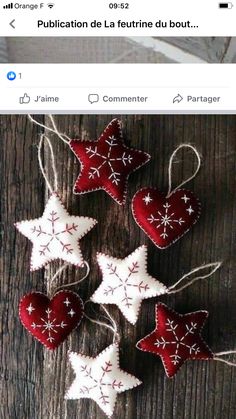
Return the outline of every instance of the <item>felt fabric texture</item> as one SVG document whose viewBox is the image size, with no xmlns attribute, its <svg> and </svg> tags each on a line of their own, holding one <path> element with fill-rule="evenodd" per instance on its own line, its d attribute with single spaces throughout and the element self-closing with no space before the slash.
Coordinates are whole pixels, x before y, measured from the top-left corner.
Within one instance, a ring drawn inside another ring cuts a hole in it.
<svg viewBox="0 0 236 419">
<path fill-rule="evenodd" d="M 103 276 L 101 284 L 92 296 L 91 301 L 102 304 L 116 304 L 129 322 L 135 324 L 137 320 L 142 301 L 144 299 L 161 295 L 167 293 L 167 288 L 160 282 L 148 274 L 147 269 L 147 246 L 143 245 L 138 248 L 124 259 L 119 259 L 100 253 L 97 254 L 97 260 Z"/>
<path fill-rule="evenodd" d="M 110 122 L 101 135 L 98 140 L 92 141 L 71 140 L 69 144 L 71 148 L 81 165 L 81 171 L 75 183 L 74 190 L 74 194 L 81 194 L 98 190 L 103 189 L 120 205 L 124 204 L 126 199 L 128 178 L 130 174 L 149 161 L 151 157 L 147 153 L 127 147 L 124 143 L 121 128 L 121 122 L 115 119 Z"/>
<path fill-rule="evenodd" d="M 172 193 L 168 198 L 156 189 L 147 187 L 138 191 L 134 196 L 132 202 L 132 211 L 135 221 L 139 226 L 148 236 L 159 249 L 164 249 L 171 245 L 184 235 L 196 223 L 200 216 L 201 210 L 201 204 L 191 191 L 183 189 L 178 189 Z"/>
<path fill-rule="evenodd" d="M 208 316 L 208 311 L 198 311 L 182 315 L 178 313 L 161 303 L 156 305 L 156 329 L 137 343 L 137 348 L 143 351 L 150 352 L 161 357 L 165 370 L 168 377 L 173 377 L 177 372 L 185 361 L 191 359 L 202 359 L 207 360 L 212 359 L 214 355 L 202 338 L 201 335 L 201 331 Z"/>
<path fill-rule="evenodd" d="M 95 401 L 108 417 L 109 417 L 113 414 L 117 397 L 118 394 L 135 387 L 142 383 L 135 377 L 120 369 L 119 362 L 119 347 L 117 343 L 114 343 L 109 346 L 99 354 L 95 359 L 84 355 L 73 352 L 69 352 L 69 359 L 76 376 L 71 386 L 68 390 L 65 396 L 65 399 L 74 399 L 89 398 Z"/>
<path fill-rule="evenodd" d="M 80 323 L 84 313 L 82 300 L 77 294 L 68 290 L 64 290 L 57 292 L 51 300 L 44 294 L 39 292 L 33 292 L 24 296 L 21 301 L 19 307 L 19 317 L 24 327 L 38 340 L 46 347 L 51 350 L 55 350 Z"/>
<path fill-rule="evenodd" d="M 97 222 L 96 220 L 88 217 L 74 216 L 70 216 L 56 193 L 53 193 L 48 201 L 43 214 L 40 218 L 32 220 L 28 220 L 16 223 L 16 228 L 33 243 L 33 246 L 31 258 L 31 271 L 33 271 L 41 268 L 53 260 L 57 259 L 61 259 L 79 267 L 84 265 L 84 261 L 79 244 L 79 240 L 89 232 L 94 227 Z"/>
</svg>

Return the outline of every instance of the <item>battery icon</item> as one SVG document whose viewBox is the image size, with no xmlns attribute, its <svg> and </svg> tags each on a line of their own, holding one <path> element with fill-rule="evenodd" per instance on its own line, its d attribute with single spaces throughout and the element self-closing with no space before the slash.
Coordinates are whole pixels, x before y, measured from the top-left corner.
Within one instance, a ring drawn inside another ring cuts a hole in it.
<svg viewBox="0 0 236 419">
<path fill-rule="evenodd" d="M 219 8 L 222 9 L 232 9 L 233 5 L 231 2 L 226 2 L 224 3 L 219 3 Z"/>
</svg>

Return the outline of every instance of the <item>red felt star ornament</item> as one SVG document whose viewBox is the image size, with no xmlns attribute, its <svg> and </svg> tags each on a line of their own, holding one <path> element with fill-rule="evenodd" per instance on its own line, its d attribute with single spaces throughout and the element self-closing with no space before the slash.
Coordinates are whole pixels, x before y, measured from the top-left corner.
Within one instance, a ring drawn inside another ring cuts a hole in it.
<svg viewBox="0 0 236 419">
<path fill-rule="evenodd" d="M 81 171 L 74 186 L 74 194 L 82 194 L 102 189 L 106 191 L 118 204 L 123 205 L 126 199 L 128 178 L 130 174 L 142 166 L 150 160 L 150 155 L 142 151 L 126 147 L 124 143 L 121 128 L 121 121 L 115 119 L 110 122 L 101 135 L 98 140 L 91 141 L 71 140 L 69 143 L 70 147 L 81 164 Z"/>
<path fill-rule="evenodd" d="M 150 352 L 161 357 L 166 373 L 168 377 L 173 377 L 186 360 L 191 359 L 203 359 L 205 360 L 212 359 L 214 355 L 202 338 L 201 333 L 202 328 L 208 315 L 208 311 L 198 311 L 182 315 L 178 313 L 161 303 L 156 305 L 156 327 L 154 331 L 142 339 L 137 344 L 137 348 L 143 351 Z"/>
</svg>

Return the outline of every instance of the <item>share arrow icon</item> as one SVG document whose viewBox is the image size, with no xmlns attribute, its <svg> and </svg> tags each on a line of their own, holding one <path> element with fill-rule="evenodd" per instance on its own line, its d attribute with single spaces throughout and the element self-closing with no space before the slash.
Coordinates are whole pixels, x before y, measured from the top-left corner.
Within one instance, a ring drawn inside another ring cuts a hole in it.
<svg viewBox="0 0 236 419">
<path fill-rule="evenodd" d="M 183 99 L 183 97 L 179 94 L 173 98 L 173 103 L 180 103 Z"/>
</svg>

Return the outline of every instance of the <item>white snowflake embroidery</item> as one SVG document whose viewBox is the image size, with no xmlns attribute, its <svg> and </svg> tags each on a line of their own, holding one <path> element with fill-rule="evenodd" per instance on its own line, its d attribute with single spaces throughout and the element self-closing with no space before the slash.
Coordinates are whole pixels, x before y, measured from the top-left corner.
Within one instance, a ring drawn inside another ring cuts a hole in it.
<svg viewBox="0 0 236 419">
<path fill-rule="evenodd" d="M 26 309 L 28 312 L 30 316 L 35 309 L 32 305 L 31 302 L 30 304 Z"/>
<path fill-rule="evenodd" d="M 107 155 L 99 153 L 97 146 L 93 147 L 86 147 L 86 153 L 89 154 L 89 158 L 91 159 L 95 156 L 101 158 L 101 163 L 96 167 L 91 167 L 89 174 L 89 179 L 93 179 L 96 177 L 100 177 L 100 171 L 102 167 L 106 166 L 109 168 L 110 174 L 108 178 L 116 185 L 119 185 L 121 173 L 116 171 L 114 168 L 114 162 L 121 162 L 125 166 L 132 163 L 133 159 L 131 155 L 125 152 L 122 152 L 122 155 L 118 157 L 113 157 L 113 150 L 118 144 L 117 139 L 113 136 L 109 136 L 109 140 L 105 140 L 109 147 Z"/>
<path fill-rule="evenodd" d="M 150 193 L 148 193 L 143 199 L 143 200 L 147 206 L 150 202 L 154 201 L 153 200 L 150 195 Z"/>
<path fill-rule="evenodd" d="M 69 303 L 70 305 L 71 303 L 68 298 L 68 296 L 65 301 L 63 302 L 68 308 Z"/>
<path fill-rule="evenodd" d="M 183 335 L 178 336 L 178 324 L 174 323 L 174 321 L 169 319 L 167 319 L 166 326 L 167 326 L 166 331 L 172 332 L 174 341 L 167 341 L 162 337 L 159 339 L 153 344 L 159 348 L 162 347 L 164 350 L 167 345 L 173 345 L 175 346 L 175 350 L 174 354 L 170 355 L 171 361 L 174 365 L 176 365 L 180 362 L 181 358 L 179 354 L 179 350 L 182 346 L 188 349 L 190 355 L 195 354 L 195 355 L 200 352 L 200 349 L 195 342 L 193 345 L 189 345 L 185 342 L 185 338 L 190 334 L 194 334 L 196 329 L 197 329 L 197 323 L 191 322 L 190 325 L 187 323 L 185 324 L 186 330 L 185 334 Z"/>
<path fill-rule="evenodd" d="M 182 198 L 181 196 L 181 200 L 184 200 L 185 204 L 186 204 L 189 199 L 190 201 L 190 198 L 186 196 L 186 193 Z"/>
<path fill-rule="evenodd" d="M 96 401 L 102 410 L 110 417 L 114 410 L 117 394 L 125 391 L 141 384 L 137 378 L 127 373 L 119 368 L 119 348 L 117 344 L 113 344 L 108 347 L 95 358 L 90 358 L 86 356 L 71 352 L 69 355 L 69 359 L 76 374 L 76 378 L 69 389 L 65 397 L 67 399 L 71 399 L 90 398 Z"/>
<path fill-rule="evenodd" d="M 190 205 L 189 208 L 186 209 L 186 210 L 189 214 L 190 216 L 193 212 L 194 214 L 194 211 Z"/>
<path fill-rule="evenodd" d="M 74 316 L 75 312 L 72 308 L 71 309 L 68 313 L 68 316 L 69 314 L 72 318 Z"/>
<path fill-rule="evenodd" d="M 157 229 L 162 228 L 164 229 L 160 235 L 165 240 L 168 236 L 168 229 L 174 230 L 174 224 L 182 225 L 185 221 L 181 217 L 178 219 L 173 218 L 175 214 L 174 212 L 170 213 L 169 210 L 172 206 L 166 202 L 163 206 L 164 210 L 163 212 L 159 211 L 157 211 L 159 217 L 157 218 L 152 214 L 146 219 L 152 224 L 156 222 L 157 223 L 156 227 Z"/>
<path fill-rule="evenodd" d="M 129 322 L 130 321 L 133 325 L 137 320 L 139 310 L 142 300 L 148 298 L 163 294 L 167 291 L 166 287 L 148 274 L 146 265 L 147 253 L 147 246 L 141 246 L 124 259 L 118 259 L 102 254 L 98 254 L 97 259 L 103 274 L 103 281 L 99 287 L 92 296 L 91 301 L 102 304 L 116 304 L 120 309 Z"/>
<path fill-rule="evenodd" d="M 68 325 L 63 321 L 58 324 L 56 318 L 53 318 L 52 320 L 51 316 L 52 310 L 51 310 L 48 308 L 45 312 L 47 316 L 45 317 L 47 318 L 41 318 L 42 323 L 40 324 L 36 324 L 34 321 L 31 325 L 32 328 L 34 329 L 39 328 L 43 328 L 42 333 L 47 335 L 47 341 L 52 342 L 56 339 L 53 336 L 53 334 L 58 334 L 57 329 L 63 329 Z"/>
</svg>

